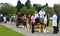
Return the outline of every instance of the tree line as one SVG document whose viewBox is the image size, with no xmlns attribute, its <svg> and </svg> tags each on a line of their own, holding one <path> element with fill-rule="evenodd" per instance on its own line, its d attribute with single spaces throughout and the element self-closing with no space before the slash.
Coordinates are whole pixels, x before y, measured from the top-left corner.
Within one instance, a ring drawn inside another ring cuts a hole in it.
<svg viewBox="0 0 60 36">
<path fill-rule="evenodd" d="M 41 4 L 35 4 L 31 5 L 31 1 L 29 0 L 26 1 L 25 4 L 21 3 L 21 1 L 20 0 L 18 1 L 16 6 L 14 6 L 8 3 L 4 3 L 4 7 L 3 5 L 2 9 L 0 9 L 0 13 L 4 14 L 5 15 L 14 14 L 18 14 L 16 13 L 21 12 L 23 14 L 31 14 L 35 12 L 35 11 L 39 12 L 42 8 L 44 9 L 46 13 L 51 14 L 51 15 L 56 11 L 60 12 L 60 11 L 59 7 L 60 9 L 60 5 L 56 7 L 56 5 L 53 7 L 49 7 L 47 2 L 46 4 L 42 6 Z M 58 7 L 58 8 L 57 9 L 57 7 Z"/>
</svg>

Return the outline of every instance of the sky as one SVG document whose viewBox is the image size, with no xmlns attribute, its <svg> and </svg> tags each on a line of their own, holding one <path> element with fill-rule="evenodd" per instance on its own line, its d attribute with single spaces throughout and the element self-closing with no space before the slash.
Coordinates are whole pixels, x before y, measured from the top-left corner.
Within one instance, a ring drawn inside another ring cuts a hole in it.
<svg viewBox="0 0 60 36">
<path fill-rule="evenodd" d="M 60 4 L 60 0 L 30 0 L 32 5 L 33 4 L 35 4 L 33 3 L 44 5 L 45 5 L 47 2 L 49 6 L 52 7 L 55 5 L 53 4 Z M 18 5 L 17 4 L 17 1 L 19 0 L 0 0 L 0 3 L 9 3 L 13 5 L 14 6 Z M 28 0 L 20 0 L 22 2 L 20 3 L 26 4 L 24 3 Z"/>
</svg>

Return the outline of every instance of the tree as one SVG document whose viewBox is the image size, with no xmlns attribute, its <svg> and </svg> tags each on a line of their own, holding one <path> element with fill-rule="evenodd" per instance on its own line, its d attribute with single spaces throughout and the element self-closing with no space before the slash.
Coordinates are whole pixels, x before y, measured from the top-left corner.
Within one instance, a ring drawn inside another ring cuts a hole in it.
<svg viewBox="0 0 60 36">
<path fill-rule="evenodd" d="M 17 13 L 21 11 L 20 10 L 23 6 L 23 5 L 20 0 L 18 0 L 17 7 Z"/>
<path fill-rule="evenodd" d="M 23 8 L 21 8 L 20 12 L 23 14 L 28 14 L 26 15 L 30 14 L 30 15 L 34 13 L 35 12 L 35 8 L 32 7 L 29 9 L 28 10 L 26 6 L 23 6 Z"/>
<path fill-rule="evenodd" d="M 32 15 L 34 12 L 35 14 L 36 9 L 33 7 L 31 7 L 31 8 L 27 10 L 27 14 Z"/>
<path fill-rule="evenodd" d="M 42 5 L 42 7 L 46 13 L 51 15 L 52 16 L 54 12 L 54 8 L 53 7 L 49 7 L 47 2 L 43 7 Z"/>
<path fill-rule="evenodd" d="M 16 14 L 17 9 L 15 8 L 17 7 L 11 6 L 10 11 L 11 14 Z"/>
<path fill-rule="evenodd" d="M 33 4 L 33 6 L 36 10 L 37 11 L 39 12 L 40 11 L 42 7 L 41 4 Z"/>
<path fill-rule="evenodd" d="M 47 8 L 43 10 L 47 11 L 45 12 L 52 15 L 54 14 L 54 9 L 50 7 L 45 7 Z"/>
<path fill-rule="evenodd" d="M 8 15 L 10 11 L 10 7 L 11 7 L 8 3 L 4 3 L 4 6 L 2 8 L 2 12 L 4 15 Z"/>
<path fill-rule="evenodd" d="M 4 6 L 2 8 L 0 13 L 4 14 L 5 15 L 14 14 L 15 12 L 15 15 L 17 10 L 16 7 L 13 6 L 7 3 L 4 3 Z"/>
<path fill-rule="evenodd" d="M 48 4 L 47 2 L 45 6 L 48 6 Z"/>
<path fill-rule="evenodd" d="M 45 5 L 43 8 L 44 9 L 46 13 L 53 15 L 54 11 L 54 8 L 50 7 Z"/>
<path fill-rule="evenodd" d="M 54 10 L 57 14 L 59 20 L 60 17 L 60 4 L 54 4 Z"/>
<path fill-rule="evenodd" d="M 27 10 L 27 7 L 25 6 L 23 6 L 20 11 L 22 14 L 26 14 Z"/>
<path fill-rule="evenodd" d="M 31 3 L 30 0 L 27 0 L 25 4 L 25 5 L 27 8 L 28 9 L 32 8 L 31 7 Z"/>
<path fill-rule="evenodd" d="M 60 12 L 60 5 L 59 4 L 55 4 L 54 7 L 54 11 L 56 12 Z"/>
<path fill-rule="evenodd" d="M 45 6 L 49 7 L 47 2 L 43 7 L 42 5 L 42 8 L 47 7 Z"/>
</svg>

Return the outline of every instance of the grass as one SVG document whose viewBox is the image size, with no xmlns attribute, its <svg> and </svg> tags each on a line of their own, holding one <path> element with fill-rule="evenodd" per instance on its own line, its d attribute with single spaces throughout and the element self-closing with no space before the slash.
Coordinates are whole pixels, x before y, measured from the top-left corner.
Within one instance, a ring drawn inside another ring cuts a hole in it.
<svg viewBox="0 0 60 36">
<path fill-rule="evenodd" d="M 10 29 L 2 25 L 0 25 L 0 36 L 26 36 L 22 34 Z"/>
<path fill-rule="evenodd" d="M 52 27 L 52 20 L 50 20 L 49 23 L 49 27 Z M 60 20 L 59 22 L 59 29 L 60 27 Z"/>
</svg>

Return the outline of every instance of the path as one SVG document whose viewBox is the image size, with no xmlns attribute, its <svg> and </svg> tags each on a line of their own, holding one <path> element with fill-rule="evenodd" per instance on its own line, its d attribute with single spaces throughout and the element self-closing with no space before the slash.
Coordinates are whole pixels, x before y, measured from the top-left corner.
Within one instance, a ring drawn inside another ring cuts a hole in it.
<svg viewBox="0 0 60 36">
<path fill-rule="evenodd" d="M 26 35 L 27 36 L 60 36 L 60 32 L 57 34 L 52 34 L 53 31 L 52 28 L 47 29 L 49 30 L 49 33 L 44 34 L 46 33 L 44 33 L 36 32 L 32 34 L 29 30 L 30 29 L 24 28 L 17 28 L 14 24 L 8 23 L 6 24 L 1 24 L 9 28 L 18 32 Z"/>
</svg>

